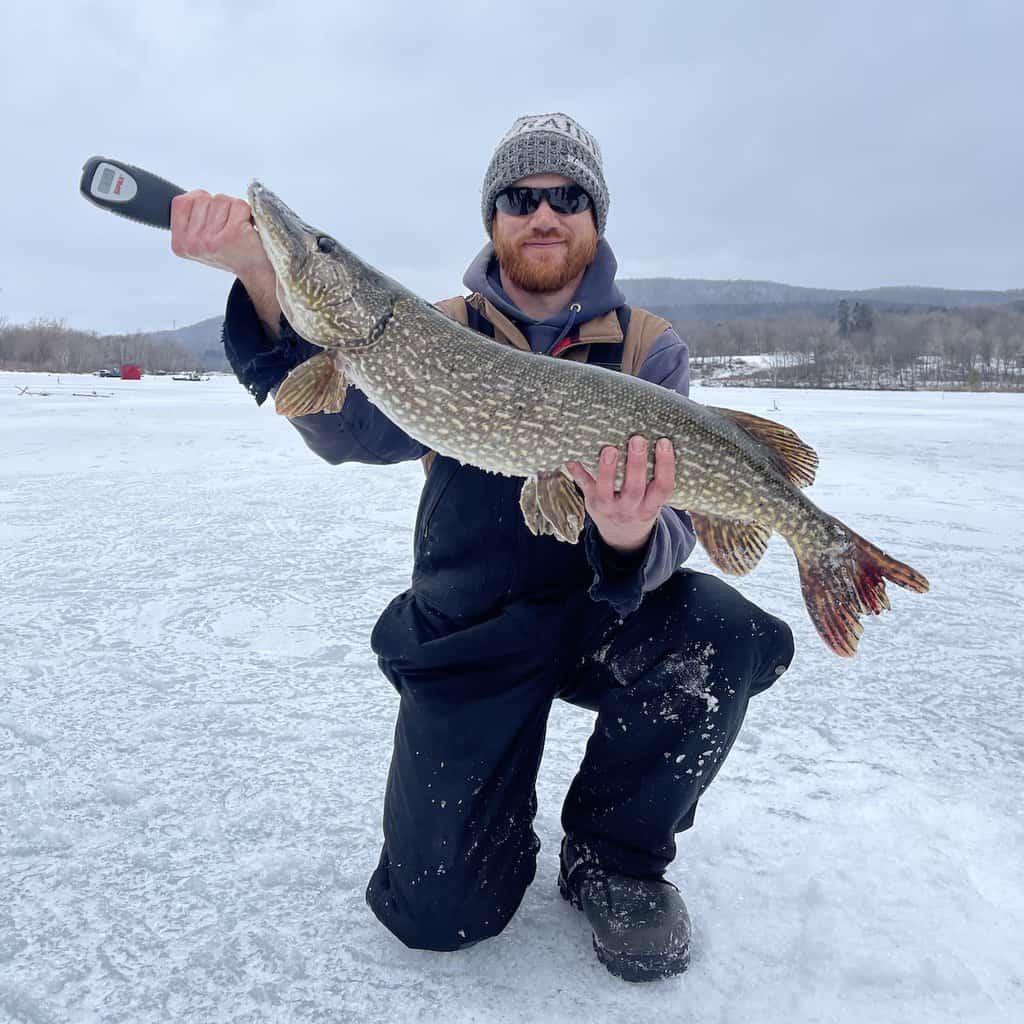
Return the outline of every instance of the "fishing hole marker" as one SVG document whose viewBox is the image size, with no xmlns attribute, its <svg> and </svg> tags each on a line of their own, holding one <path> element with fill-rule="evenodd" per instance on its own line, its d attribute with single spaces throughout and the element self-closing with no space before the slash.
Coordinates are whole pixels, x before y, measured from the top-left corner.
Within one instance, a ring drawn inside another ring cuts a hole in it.
<svg viewBox="0 0 1024 1024">
<path fill-rule="evenodd" d="M 171 222 L 170 206 L 174 197 L 183 194 L 185 190 L 158 176 L 135 166 L 105 157 L 93 156 L 83 165 L 80 190 L 85 198 L 101 208 L 138 222 L 162 229 L 170 229 Z"/>
</svg>

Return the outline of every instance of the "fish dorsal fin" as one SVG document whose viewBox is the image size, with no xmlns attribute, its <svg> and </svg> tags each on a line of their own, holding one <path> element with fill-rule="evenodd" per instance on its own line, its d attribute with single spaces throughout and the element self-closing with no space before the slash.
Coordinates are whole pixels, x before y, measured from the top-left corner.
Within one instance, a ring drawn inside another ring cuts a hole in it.
<svg viewBox="0 0 1024 1024">
<path fill-rule="evenodd" d="M 766 549 L 772 530 L 758 522 L 733 520 L 717 516 L 699 514 L 691 511 L 689 514 L 698 538 L 714 565 L 729 575 L 744 575 L 755 567 Z"/>
<path fill-rule="evenodd" d="M 801 487 L 810 486 L 814 481 L 819 462 L 816 452 L 798 437 L 796 433 L 782 424 L 741 411 L 709 406 L 712 411 L 728 418 L 758 442 L 771 450 L 777 461 L 780 469 L 789 481 Z"/>
</svg>

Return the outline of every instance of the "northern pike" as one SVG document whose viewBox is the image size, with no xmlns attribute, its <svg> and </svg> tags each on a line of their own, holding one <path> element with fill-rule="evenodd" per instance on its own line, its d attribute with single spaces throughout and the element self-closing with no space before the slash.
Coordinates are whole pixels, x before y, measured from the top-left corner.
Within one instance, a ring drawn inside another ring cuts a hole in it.
<svg viewBox="0 0 1024 1024">
<path fill-rule="evenodd" d="M 348 385 L 356 386 L 391 421 L 432 450 L 490 472 L 525 478 L 519 502 L 529 530 L 575 544 L 585 521 L 584 498 L 563 467 L 576 459 L 594 475 L 602 447 L 625 449 L 632 435 L 648 438 L 650 474 L 656 440 L 670 439 L 677 459 L 675 485 L 667 504 L 689 513 L 698 538 L 714 565 L 729 575 L 742 575 L 755 568 L 773 531 L 782 535 L 795 553 L 804 599 L 811 619 L 826 644 L 840 656 L 853 656 L 863 629 L 859 617 L 890 608 L 884 580 L 922 593 L 929 582 L 911 567 L 892 558 L 815 505 L 800 489 L 812 484 L 819 461 L 814 451 L 786 426 L 746 413 L 702 405 L 666 388 L 618 372 L 577 362 L 540 356 L 495 342 L 461 325 L 360 259 L 328 234 L 306 224 L 273 193 L 254 181 L 247 191 L 256 229 L 277 276 L 280 308 L 298 334 L 325 350 L 293 369 L 275 394 L 276 412 L 289 417 L 342 410 Z"/>
</svg>

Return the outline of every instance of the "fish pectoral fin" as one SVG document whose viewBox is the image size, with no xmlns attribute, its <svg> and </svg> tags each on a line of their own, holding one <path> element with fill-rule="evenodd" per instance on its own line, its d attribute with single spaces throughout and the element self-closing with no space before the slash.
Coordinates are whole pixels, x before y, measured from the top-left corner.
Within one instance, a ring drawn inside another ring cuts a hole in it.
<svg viewBox="0 0 1024 1024">
<path fill-rule="evenodd" d="M 758 442 L 771 450 L 780 469 L 787 479 L 798 486 L 805 487 L 813 484 L 819 463 L 817 453 L 789 428 L 776 422 L 736 410 L 708 406 L 715 412 L 729 419 Z"/>
<path fill-rule="evenodd" d="M 734 520 L 717 516 L 700 514 L 691 511 L 689 514 L 698 539 L 714 565 L 729 575 L 744 575 L 755 567 L 766 549 L 772 530 L 758 522 Z"/>
<path fill-rule="evenodd" d="M 573 481 L 560 471 L 541 473 L 526 479 L 520 497 L 520 505 L 528 528 L 536 535 L 553 535 L 559 540 L 569 543 L 576 543 L 584 525 L 585 509 L 583 497 Z"/>
<path fill-rule="evenodd" d="M 304 416 L 319 412 L 336 413 L 342 411 L 347 391 L 347 381 L 332 352 L 323 351 L 293 369 L 279 387 L 275 396 L 275 406 L 278 414 L 290 417 Z"/>
</svg>

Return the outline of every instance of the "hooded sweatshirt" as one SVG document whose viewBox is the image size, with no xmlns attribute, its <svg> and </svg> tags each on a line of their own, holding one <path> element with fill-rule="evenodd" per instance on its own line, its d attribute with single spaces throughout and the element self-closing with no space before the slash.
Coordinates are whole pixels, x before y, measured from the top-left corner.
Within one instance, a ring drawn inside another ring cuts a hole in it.
<svg viewBox="0 0 1024 1024">
<path fill-rule="evenodd" d="M 463 282 L 471 292 L 479 292 L 520 328 L 534 352 L 547 354 L 566 336 L 572 333 L 581 324 L 602 316 L 625 305 L 625 297 L 615 282 L 617 262 L 609 244 L 601 237 L 593 260 L 571 302 L 582 307 L 578 313 L 568 309 L 549 319 L 538 321 L 519 310 L 507 296 L 500 282 L 500 273 L 493 245 L 488 242 L 473 260 L 464 275 Z M 668 387 L 687 397 L 689 389 L 688 349 L 673 329 L 668 329 L 653 343 L 638 373 L 639 378 Z"/>
</svg>

